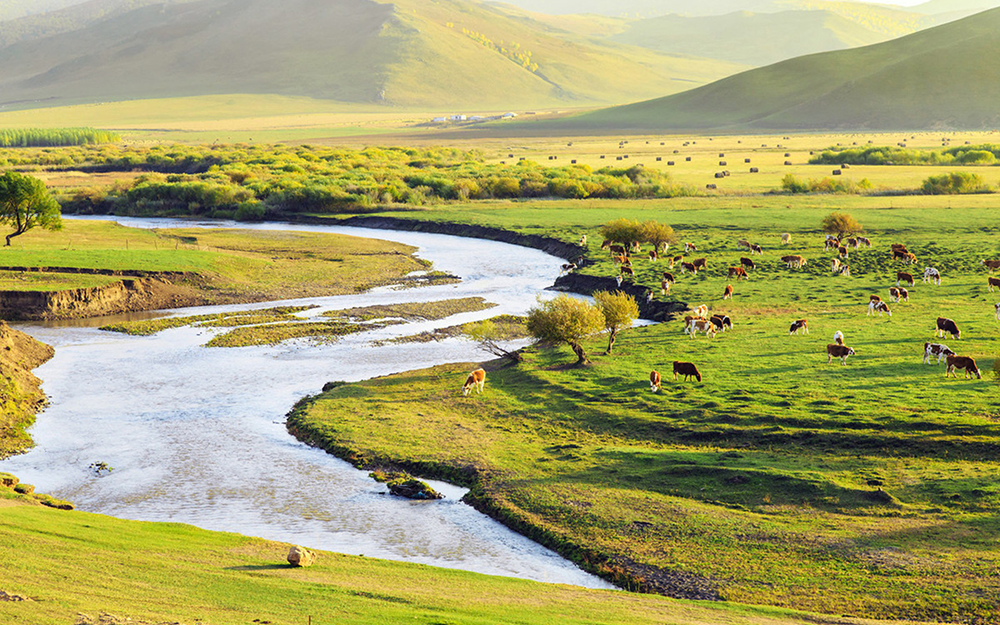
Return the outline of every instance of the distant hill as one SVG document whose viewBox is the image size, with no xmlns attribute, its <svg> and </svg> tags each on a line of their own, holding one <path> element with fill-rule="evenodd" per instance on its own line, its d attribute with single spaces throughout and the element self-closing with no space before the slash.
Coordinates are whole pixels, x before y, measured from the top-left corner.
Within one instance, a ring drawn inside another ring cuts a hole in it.
<svg viewBox="0 0 1000 625">
<path fill-rule="evenodd" d="M 30 15 L 38 14 L 61 9 L 75 4 L 79 4 L 87 0 L 0 0 L 0 21 L 19 18 Z"/>
<path fill-rule="evenodd" d="M 757 12 L 778 11 L 787 9 L 782 0 L 494 0 L 530 11 L 554 15 L 577 14 L 590 14 L 620 17 L 651 17 L 672 14 L 696 16 L 721 15 L 741 11 Z"/>
<path fill-rule="evenodd" d="M 967 13 L 972 13 L 979 12 L 993 8 L 1000 7 L 1000 0 L 929 0 L 929 1 L 910 7 L 911 10 L 927 14 L 956 13 L 962 12 Z"/>
<path fill-rule="evenodd" d="M 687 89 L 745 69 L 747 65 L 666 54 L 620 43 L 579 36 L 475 0 L 282 0 L 203 0 L 162 4 L 143 0 L 95 0 L 36 19 L 36 31 L 25 33 L 23 21 L 0 22 L 0 41 L 16 41 L 0 48 L 0 105 L 16 102 L 66 103 L 229 93 L 269 93 L 345 101 L 442 108 L 463 107 L 567 106 L 618 103 Z"/>
<path fill-rule="evenodd" d="M 677 95 L 601 111 L 563 121 L 563 127 L 663 130 L 670 129 L 940 129 L 953 128 L 977 129 L 1000 128 L 1000 8 L 874 46 L 806 56 L 729 77 L 712 84 Z"/>
</svg>

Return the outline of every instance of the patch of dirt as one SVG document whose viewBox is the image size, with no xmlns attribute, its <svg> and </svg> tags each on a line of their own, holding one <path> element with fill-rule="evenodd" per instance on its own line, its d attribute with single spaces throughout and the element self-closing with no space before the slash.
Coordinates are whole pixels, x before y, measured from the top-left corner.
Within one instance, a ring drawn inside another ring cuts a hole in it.
<svg viewBox="0 0 1000 625">
<path fill-rule="evenodd" d="M 10 602 L 14 602 L 31 601 L 31 599 L 25 596 L 16 594 L 8 593 L 0 589 L 0 601 Z"/>
<path fill-rule="evenodd" d="M 185 625 L 177 621 L 155 621 L 135 620 L 128 617 L 122 617 L 107 613 L 102 613 L 96 618 L 86 614 L 77 614 L 77 619 L 73 625 Z"/>
</svg>

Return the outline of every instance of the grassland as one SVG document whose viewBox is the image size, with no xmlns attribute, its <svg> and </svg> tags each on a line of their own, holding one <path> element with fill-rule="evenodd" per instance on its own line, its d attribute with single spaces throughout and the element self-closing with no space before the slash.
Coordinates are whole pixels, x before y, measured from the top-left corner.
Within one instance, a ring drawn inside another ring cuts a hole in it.
<svg viewBox="0 0 1000 625">
<path fill-rule="evenodd" d="M 446 476 L 472 485 L 476 505 L 626 586 L 691 597 L 714 593 L 728 600 L 874 618 L 997 622 L 1000 588 L 993 573 L 1000 562 L 997 527 L 997 387 L 990 372 L 1000 349 L 982 258 L 1000 257 L 993 203 L 988 197 L 936 198 L 806 197 L 749 196 L 632 202 L 540 203 L 443 207 L 406 216 L 492 225 L 574 240 L 587 233 L 593 262 L 583 272 L 610 277 L 618 272 L 599 246 L 598 226 L 616 216 L 667 222 L 709 260 L 709 271 L 680 276 L 668 297 L 658 293 L 663 264 L 635 260 L 636 282 L 665 297 L 730 315 L 736 328 L 714 339 L 687 337 L 677 322 L 631 330 L 619 339 L 614 357 L 599 357 L 592 368 L 566 368 L 573 359 L 568 349 L 530 348 L 523 364 L 490 372 L 485 395 L 464 399 L 457 390 L 469 365 L 447 366 L 332 389 L 289 419 L 291 431 L 355 461 L 390 461 L 421 474 Z M 819 220 L 833 209 L 848 210 L 865 226 L 875 248 L 851 253 L 852 278 L 831 275 Z M 974 356 L 985 373 L 982 380 L 944 379 L 944 365 L 921 364 L 923 343 L 934 340 L 934 318 L 955 318 L 963 332 L 961 340 L 943 340 L 960 354 Z M 870 293 L 887 299 L 897 271 L 937 266 L 945 277 L 940 287 L 919 282 L 889 318 L 865 316 Z M 749 280 L 737 282 L 734 300 L 721 301 L 727 267 L 738 263 L 737 238 L 759 242 L 765 250 Z M 857 352 L 845 366 L 826 363 L 825 347 L 839 329 Z M 706 378 L 701 384 L 669 381 L 672 360 L 696 362 Z M 904 242 L 919 258 L 914 268 L 891 261 L 887 245 Z M 777 258 L 800 253 L 811 261 L 802 271 L 788 270 Z M 650 394 L 647 375 L 658 368 L 668 380 L 661 394 Z M 812 335 L 788 337 L 789 323 L 807 317 Z M 587 352 L 600 352 L 604 340 L 595 337 Z M 792 244 L 781 246 L 780 232 L 792 232 Z"/>
</svg>

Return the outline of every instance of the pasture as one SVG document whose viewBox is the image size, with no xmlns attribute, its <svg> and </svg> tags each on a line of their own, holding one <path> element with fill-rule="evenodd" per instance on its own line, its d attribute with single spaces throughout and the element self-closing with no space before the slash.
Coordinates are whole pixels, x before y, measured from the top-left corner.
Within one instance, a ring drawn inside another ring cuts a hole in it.
<svg viewBox="0 0 1000 625">
<path fill-rule="evenodd" d="M 865 617 L 994 622 L 999 618 L 997 515 L 999 509 L 997 385 L 991 368 L 1000 348 L 1000 329 L 981 259 L 1000 257 L 993 208 L 981 196 L 957 198 L 951 210 L 932 198 L 758 198 L 690 198 L 630 203 L 603 202 L 465 206 L 405 215 L 510 227 L 573 241 L 588 234 L 588 274 L 612 277 L 618 269 L 600 245 L 599 224 L 620 216 L 672 224 L 681 240 L 695 243 L 709 270 L 681 276 L 666 297 L 658 289 L 665 262 L 634 257 L 635 280 L 656 295 L 730 315 L 735 327 L 713 339 L 683 335 L 681 320 L 622 333 L 613 356 L 598 356 L 607 339 L 597 336 L 586 346 L 596 364 L 575 369 L 569 348 L 529 347 L 521 365 L 489 371 L 485 394 L 463 399 L 459 388 L 472 365 L 440 367 L 333 389 L 290 418 L 291 430 L 355 460 L 386 460 L 472 485 L 474 503 L 627 586 L 687 597 L 718 596 L 727 600 Z M 873 248 L 850 251 L 851 277 L 833 275 L 819 228 L 821 217 L 834 210 L 849 210 L 864 226 Z M 924 342 L 943 342 L 959 354 L 974 357 L 983 371 L 983 379 L 945 379 L 945 364 L 922 364 Z M 747 280 L 730 281 L 726 271 L 748 253 L 735 248 L 738 238 L 761 244 L 764 252 Z M 901 270 L 917 274 L 909 302 L 893 303 L 887 293 Z M 839 330 L 856 353 L 845 364 L 827 364 L 826 348 Z M 673 360 L 695 362 L 704 377 L 701 383 L 672 380 Z M 962 331 L 962 339 L 934 339 L 935 319 L 952 317 Z M 890 243 L 904 243 L 919 259 L 913 267 L 891 259 Z M 890 303 L 892 317 L 866 315 L 871 293 Z M 799 253 L 810 262 L 800 270 L 788 269 L 778 258 Z M 808 318 L 810 335 L 788 336 L 791 321 Z M 921 283 L 924 266 L 941 270 L 942 285 Z M 665 378 L 661 393 L 650 393 L 648 375 L 655 368 Z M 733 283 L 734 299 L 722 301 L 723 288 Z M 789 246 L 779 242 L 782 231 L 793 234 Z"/>
</svg>

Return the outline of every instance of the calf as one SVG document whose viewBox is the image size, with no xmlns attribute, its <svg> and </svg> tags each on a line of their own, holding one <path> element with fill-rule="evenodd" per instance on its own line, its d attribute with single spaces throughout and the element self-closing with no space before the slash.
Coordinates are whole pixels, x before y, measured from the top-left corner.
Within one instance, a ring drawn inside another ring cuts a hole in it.
<svg viewBox="0 0 1000 625">
<path fill-rule="evenodd" d="M 586 247 L 587 245 L 587 237 L 586 235 L 582 235 L 579 242 L 579 246 L 582 247 Z"/>
<path fill-rule="evenodd" d="M 990 273 L 993 273 L 996 269 L 1000 268 L 1000 260 L 982 260 L 981 264 L 985 266 L 989 269 Z"/>
<path fill-rule="evenodd" d="M 834 357 L 840 358 L 842 365 L 846 365 L 846 360 L 848 356 L 855 355 L 855 351 L 851 348 L 845 345 L 839 344 L 828 344 L 827 348 L 828 356 L 828 364 L 831 364 Z"/>
<path fill-rule="evenodd" d="M 750 251 L 751 255 L 755 254 L 759 255 L 763 254 L 761 245 L 753 244 L 750 247 Z"/>
<path fill-rule="evenodd" d="M 699 259 L 695 259 L 692 263 L 696 269 L 700 269 L 707 270 L 707 258 L 701 258 Z"/>
<path fill-rule="evenodd" d="M 732 329 L 732 323 L 729 317 L 725 315 L 718 314 L 711 316 L 710 320 L 716 327 L 717 331 L 724 332 L 728 329 Z"/>
<path fill-rule="evenodd" d="M 844 335 L 840 330 L 836 331 L 833 338 L 835 343 L 839 345 L 844 345 Z"/>
<path fill-rule="evenodd" d="M 685 242 L 684 247 L 685 253 L 690 253 L 694 251 L 697 251 L 697 246 L 694 244 L 689 242 Z"/>
<path fill-rule="evenodd" d="M 911 287 L 915 286 L 915 282 L 914 278 L 911 273 L 903 272 L 897 272 L 897 277 L 896 286 L 900 286 L 900 282 L 906 282 L 910 283 Z"/>
<path fill-rule="evenodd" d="M 1000 279 L 992 277 L 988 277 L 988 288 L 989 292 L 993 292 L 995 287 L 1000 289 Z"/>
<path fill-rule="evenodd" d="M 479 368 L 469 373 L 467 378 L 463 387 L 463 396 L 468 396 L 473 388 L 476 388 L 478 394 L 482 393 L 486 377 L 485 369 Z"/>
<path fill-rule="evenodd" d="M 715 325 L 710 320 L 700 319 L 696 319 L 691 321 L 690 330 L 690 334 L 691 338 L 695 338 L 699 332 L 703 332 L 713 339 L 717 332 Z"/>
<path fill-rule="evenodd" d="M 940 273 L 936 268 L 930 267 L 926 267 L 923 277 L 923 281 L 927 283 L 934 282 L 938 287 L 941 283 L 941 277 Z"/>
<path fill-rule="evenodd" d="M 887 313 L 891 318 L 892 314 L 891 311 L 885 302 L 872 300 L 869 304 L 868 311 L 868 315 L 874 314 L 874 312 L 878 312 L 879 316 L 883 316 L 883 313 Z"/>
<path fill-rule="evenodd" d="M 789 335 L 798 334 L 800 329 L 804 335 L 809 333 L 806 319 L 801 319 L 793 322 L 790 327 Z"/>
<path fill-rule="evenodd" d="M 681 262 L 681 273 L 690 272 L 693 274 L 697 274 L 697 268 L 693 263 Z"/>
<path fill-rule="evenodd" d="M 953 320 L 939 317 L 936 321 L 936 328 L 935 336 L 939 336 L 943 338 L 946 333 L 951 335 L 953 339 L 960 340 L 960 331 Z"/>
<path fill-rule="evenodd" d="M 953 356 L 956 354 L 944 344 L 930 343 L 924 343 L 924 356 L 922 362 L 927 364 L 931 364 L 929 359 L 933 356 L 937 356 L 937 364 L 940 364 L 942 359 L 948 356 Z"/>
<path fill-rule="evenodd" d="M 789 255 L 781 257 L 781 261 L 785 263 L 790 268 L 800 268 L 807 264 L 807 260 L 801 256 L 797 255 Z"/>
<path fill-rule="evenodd" d="M 745 257 L 741 257 L 740 260 L 741 266 L 748 268 L 753 271 L 756 267 L 755 263 L 752 259 Z"/>
<path fill-rule="evenodd" d="M 722 300 L 731 299 L 734 292 L 733 286 L 730 284 L 725 287 Z"/>
<path fill-rule="evenodd" d="M 894 302 L 898 303 L 901 299 L 908 302 L 908 292 L 906 288 L 900 287 L 889 287 L 889 295 L 893 298 Z"/>
<path fill-rule="evenodd" d="M 741 278 L 748 278 L 748 275 L 746 271 L 743 267 L 730 267 L 728 271 L 728 277 L 732 278 L 735 276 L 737 280 Z"/>
<path fill-rule="evenodd" d="M 673 361 L 673 375 L 675 381 L 679 374 L 684 376 L 684 380 L 688 381 L 690 377 L 695 377 L 699 383 L 702 381 L 702 377 L 696 366 L 692 363 L 687 362 Z"/>
<path fill-rule="evenodd" d="M 951 355 L 946 358 L 947 365 L 946 372 L 946 378 L 950 372 L 957 379 L 956 369 L 964 369 L 966 373 L 965 377 L 968 378 L 975 374 L 977 379 L 981 379 L 982 375 L 974 359 L 970 357 Z"/>
<path fill-rule="evenodd" d="M 653 370 L 649 375 L 651 390 L 653 392 L 659 392 L 661 385 L 661 376 L 658 371 Z"/>
</svg>

